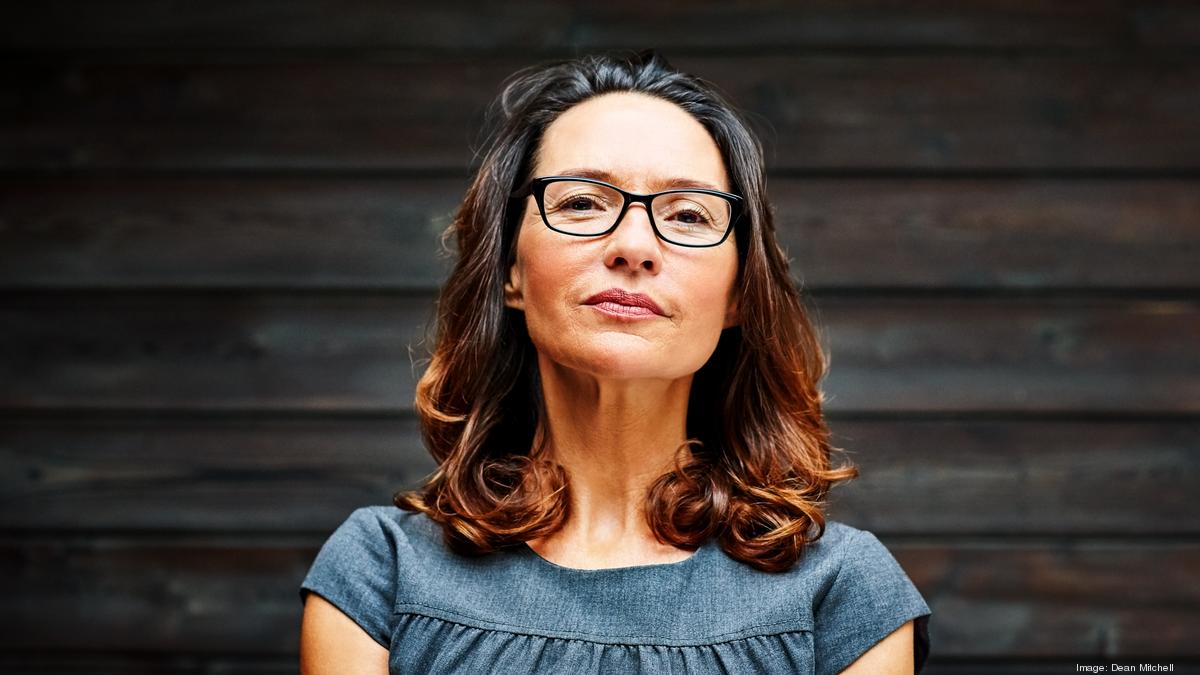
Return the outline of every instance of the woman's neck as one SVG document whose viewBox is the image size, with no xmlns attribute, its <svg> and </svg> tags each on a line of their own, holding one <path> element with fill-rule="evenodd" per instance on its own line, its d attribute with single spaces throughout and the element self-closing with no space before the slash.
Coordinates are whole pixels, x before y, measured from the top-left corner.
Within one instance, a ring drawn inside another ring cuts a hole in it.
<svg viewBox="0 0 1200 675">
<path fill-rule="evenodd" d="M 540 372 L 547 419 L 544 420 L 548 455 L 563 466 L 569 478 L 571 499 L 568 523 L 554 535 L 562 548 L 592 551 L 632 550 L 634 556 L 674 555 L 675 549 L 656 542 L 646 523 L 644 504 L 648 488 L 658 477 L 672 469 L 675 451 L 685 443 L 687 410 L 692 374 L 678 379 L 612 380 L 601 379 L 543 360 Z"/>
</svg>

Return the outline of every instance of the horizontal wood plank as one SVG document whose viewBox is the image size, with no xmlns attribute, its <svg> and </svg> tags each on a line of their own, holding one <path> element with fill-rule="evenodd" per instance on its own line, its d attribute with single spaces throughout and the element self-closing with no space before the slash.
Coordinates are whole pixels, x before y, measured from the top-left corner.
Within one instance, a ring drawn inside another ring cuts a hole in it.
<svg viewBox="0 0 1200 675">
<path fill-rule="evenodd" d="M 133 650 L 157 653 L 290 654 L 297 650 L 301 605 L 297 589 L 321 541 L 175 537 L 152 541 L 118 538 L 3 540 L 0 545 L 0 604 L 5 616 L 23 617 L 0 633 L 0 649 Z M 1200 657 L 1194 638 L 1200 628 L 1200 544 L 1103 541 L 962 541 L 942 544 L 883 539 L 935 612 L 929 633 L 941 658 L 1119 657 L 1125 655 L 1170 654 L 1176 657 Z"/>
<path fill-rule="evenodd" d="M 73 649 L 142 650 L 163 653 L 284 654 L 297 652 L 300 613 L 299 585 L 321 542 L 310 539 L 286 541 L 257 537 L 251 540 L 191 539 L 149 544 L 129 539 L 92 538 L 42 542 L 11 540 L 0 543 L 0 568 L 4 573 L 0 605 L 6 617 L 21 617 L 0 633 L 0 649 Z"/>
<path fill-rule="evenodd" d="M 27 530 L 108 530 L 320 532 L 333 529 L 356 504 L 389 502 L 394 491 L 416 487 L 435 465 L 424 449 L 415 416 L 399 418 L 356 418 L 334 421 L 297 419 L 203 420 L 149 418 L 134 422 L 104 417 L 90 421 L 8 422 L 0 428 L 0 528 Z"/>
<path fill-rule="evenodd" d="M 765 137 L 768 168 L 804 171 L 1013 170 L 1116 170 L 1195 171 L 1200 163 L 1200 61 L 1179 56 L 1139 57 L 1104 53 L 1081 56 L 750 56 L 734 58 L 679 57 L 674 64 L 724 87 Z M 146 65 L 47 60 L 6 66 L 0 73 L 12 103 L 0 119 L 0 169 L 335 170 L 339 169 L 460 170 L 473 163 L 485 106 L 498 92 L 503 79 L 537 59 L 504 57 L 483 59 Z"/>
<path fill-rule="evenodd" d="M 1151 536 L 1200 534 L 1200 518 L 1192 496 L 1200 485 L 1200 422 L 1061 420 L 835 420 L 830 422 L 834 441 L 862 471 L 859 478 L 834 488 L 830 504 L 831 518 L 887 534 L 933 534 Z"/>
<path fill-rule="evenodd" d="M 118 410 L 269 411 L 274 410 L 398 412 L 412 408 L 415 381 L 427 352 L 423 326 L 434 316 L 432 297 L 376 295 L 171 294 L 10 295 L 0 310 L 0 408 L 15 410 Z M 1187 301 L 1056 298 L 970 299 L 943 298 L 809 297 L 812 313 L 832 362 L 824 387 L 829 412 L 952 412 L 1193 414 L 1200 410 L 1200 358 L 1193 346 L 1200 343 L 1200 305 Z"/>
<path fill-rule="evenodd" d="M 1200 342 L 1200 306 L 1186 301 L 1075 299 L 960 300 L 817 298 L 815 315 L 831 358 L 826 384 L 828 411 L 1081 413 L 1085 414 L 1192 413 L 1200 407 L 1200 355 L 1190 346 Z"/>
<path fill-rule="evenodd" d="M 331 530 L 354 504 L 388 503 L 394 491 L 416 487 L 435 465 L 420 441 L 417 419 L 178 419 L 157 417 L 134 419 L 11 421 L 0 424 L 0 528 L 15 531 L 263 531 L 309 533 Z M 1200 483 L 1200 422 L 1109 422 L 1046 420 L 874 420 L 833 418 L 834 442 L 862 471 L 860 478 L 834 488 L 829 517 L 885 534 L 992 535 L 1200 535 L 1200 516 L 1191 497 Z"/>
<path fill-rule="evenodd" d="M 889 547 L 926 598 L 938 621 L 931 623 L 931 634 L 945 656 L 1100 657 L 1130 655 L 1200 656 L 1200 647 L 1193 641 L 1200 628 L 1200 545 L 1192 543 L 1135 544 L 1062 540 L 1036 547 L 1012 541 L 940 546 L 895 543 Z"/>
<path fill-rule="evenodd" d="M 25 650 L 10 653 L 0 652 L 0 672 L 42 675 L 210 675 L 217 673 L 224 675 L 295 675 L 298 671 L 298 654 L 261 657 L 247 655 L 226 657 L 209 655 L 163 655 L 134 650 L 114 654 L 111 650 L 31 653 Z"/>
<path fill-rule="evenodd" d="M 0 184 L 0 287 L 19 288 L 85 287 L 90 288 L 380 288 L 433 291 L 449 271 L 448 255 L 443 257 L 438 240 L 468 184 L 466 179 L 272 179 L 268 178 L 16 179 Z"/>
<path fill-rule="evenodd" d="M 143 178 L 13 179 L 0 186 L 0 289 L 61 288 L 118 289 L 171 288 L 361 288 L 432 292 L 447 277 L 452 251 L 443 251 L 439 239 L 467 188 L 468 178 Z M 1200 180 L 1043 180 L 831 179 L 772 177 L 770 187 L 779 240 L 792 259 L 792 272 L 808 289 L 1039 289 L 1052 288 L 1200 290 L 1200 267 L 1194 263 L 1200 246 Z"/>
<path fill-rule="evenodd" d="M 510 3 L 504 9 L 463 2 L 439 3 L 435 5 L 364 0 L 336 3 L 329 0 L 224 2 L 209 3 L 203 11 L 196 7 L 167 8 L 148 0 L 128 2 L 105 10 L 83 0 L 53 0 L 6 11 L 0 39 L 7 46 L 31 49 L 107 48 L 272 49 L 318 48 L 425 49 L 468 51 L 597 49 L 611 47 L 635 48 L 648 44 L 679 50 L 820 48 L 825 47 L 924 47 L 1119 48 L 1196 43 L 1196 36 L 1180 29 L 1195 21 L 1195 7 L 1181 2 L 1120 3 L 1116 1 L 1033 3 L 1010 0 L 965 3 L 929 2 L 902 7 L 878 0 L 827 0 L 800 4 L 767 0 L 732 4 L 706 0 L 689 3 L 686 9 L 662 8 L 650 11 L 643 5 L 627 0 L 595 4 L 568 5 L 541 0 Z"/>
<path fill-rule="evenodd" d="M 434 316 L 432 298 L 352 296 L 348 297 L 247 296 L 236 294 L 211 294 L 188 298 L 167 296 L 120 296 L 104 299 L 81 297 L 60 299 L 36 298 L 8 301 L 0 311 L 3 330 L 0 378 L 9 382 L 0 396 L 0 406 L 49 409 L 78 406 L 103 409 L 183 407 L 193 409 L 233 411 L 284 408 L 394 412 L 411 408 L 416 370 L 408 352 L 409 345 L 420 350 L 423 327 Z"/>
</svg>

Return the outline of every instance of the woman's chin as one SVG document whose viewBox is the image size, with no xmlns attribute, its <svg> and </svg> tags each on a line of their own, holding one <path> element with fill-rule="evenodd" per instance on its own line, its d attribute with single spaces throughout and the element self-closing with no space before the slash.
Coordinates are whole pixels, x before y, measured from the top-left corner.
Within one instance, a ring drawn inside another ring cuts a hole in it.
<svg viewBox="0 0 1200 675">
<path fill-rule="evenodd" d="M 671 351 L 647 344 L 615 344 L 611 340 L 602 345 L 598 345 L 581 354 L 577 354 L 574 367 L 598 378 L 609 379 L 676 379 L 692 373 L 695 369 L 687 370 L 678 358 L 671 357 Z"/>
</svg>

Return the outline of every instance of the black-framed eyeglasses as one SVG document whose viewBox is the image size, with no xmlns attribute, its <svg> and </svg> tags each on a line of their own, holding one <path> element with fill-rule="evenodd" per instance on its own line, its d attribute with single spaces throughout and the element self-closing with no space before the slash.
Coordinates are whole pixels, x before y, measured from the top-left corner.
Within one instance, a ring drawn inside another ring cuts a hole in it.
<svg viewBox="0 0 1200 675">
<path fill-rule="evenodd" d="M 571 176 L 545 176 L 534 178 L 510 195 L 510 199 L 522 199 L 533 193 L 544 223 L 552 230 L 567 235 L 589 237 L 607 235 L 616 229 L 632 202 L 646 205 L 653 231 L 661 239 L 675 245 L 695 248 L 716 246 L 724 242 L 742 213 L 744 199 L 738 195 L 710 189 L 692 188 L 675 189 L 649 194 L 640 194 L 627 191 L 600 180 Z"/>
</svg>

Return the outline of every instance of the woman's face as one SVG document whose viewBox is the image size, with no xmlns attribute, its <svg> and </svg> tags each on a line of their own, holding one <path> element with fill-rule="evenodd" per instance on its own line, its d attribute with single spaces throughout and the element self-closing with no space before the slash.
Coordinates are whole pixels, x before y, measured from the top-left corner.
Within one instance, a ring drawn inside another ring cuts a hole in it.
<svg viewBox="0 0 1200 675">
<path fill-rule="evenodd" d="M 529 334 L 540 355 L 566 367 L 606 378 L 679 378 L 696 372 L 714 352 L 721 330 L 736 323 L 733 288 L 738 263 L 735 236 L 731 233 L 721 245 L 705 248 L 684 248 L 656 238 L 644 205 L 631 204 L 614 232 L 601 237 L 576 237 L 552 231 L 542 222 L 534 196 L 529 196 L 518 232 L 515 261 L 506 284 L 506 305 L 524 311 Z M 703 126 L 675 104 L 647 95 L 623 92 L 601 95 L 570 108 L 546 128 L 535 162 L 534 176 L 579 175 L 581 169 L 607 173 L 609 177 L 593 176 L 629 191 L 646 194 L 676 187 L 668 182 L 675 178 L 701 182 L 730 191 L 721 151 Z M 593 295 L 612 288 L 648 295 L 663 314 L 628 316 L 610 305 L 586 304 Z"/>
</svg>

